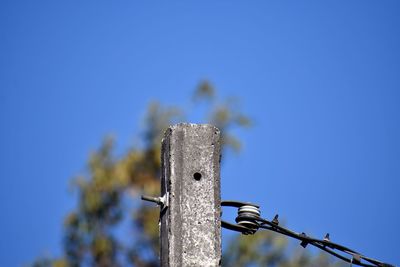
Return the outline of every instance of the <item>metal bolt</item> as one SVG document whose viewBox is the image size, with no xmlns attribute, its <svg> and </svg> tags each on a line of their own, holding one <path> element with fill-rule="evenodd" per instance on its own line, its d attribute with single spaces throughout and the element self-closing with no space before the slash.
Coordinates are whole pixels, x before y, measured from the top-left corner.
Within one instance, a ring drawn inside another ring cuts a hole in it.
<svg viewBox="0 0 400 267">
<path fill-rule="evenodd" d="M 167 200 L 167 194 L 162 197 L 154 197 L 142 195 L 141 198 L 143 200 L 156 203 L 157 205 L 166 207 L 167 205 L 168 207 Z"/>
</svg>

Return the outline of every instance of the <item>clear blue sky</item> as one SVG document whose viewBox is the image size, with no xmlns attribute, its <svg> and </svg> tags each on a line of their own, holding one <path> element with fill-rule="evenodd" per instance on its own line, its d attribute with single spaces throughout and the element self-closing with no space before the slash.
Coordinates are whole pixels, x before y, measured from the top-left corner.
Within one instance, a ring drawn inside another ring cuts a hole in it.
<svg viewBox="0 0 400 267">
<path fill-rule="evenodd" d="M 127 1 L 14 1 L 2 0 L 0 4 L 0 186 L 1 193 L 0 266 L 19 266 L 41 255 L 61 255 L 62 217 L 75 206 L 76 200 L 68 190 L 71 177 L 84 171 L 88 153 L 97 147 L 106 134 L 114 133 L 121 149 L 130 145 L 140 129 L 140 120 L 149 101 L 159 99 L 166 104 L 183 104 L 201 79 L 210 79 L 223 95 L 236 95 L 242 99 L 243 109 L 254 118 L 255 126 L 249 131 L 239 133 L 245 145 L 242 155 L 228 157 L 223 171 L 222 190 L 223 198 L 257 202 L 267 218 L 279 213 L 291 228 L 321 237 L 329 230 L 333 240 L 351 247 L 367 255 L 400 265 L 399 241 L 400 209 L 400 1 L 202 1 L 189 3 L 181 1 L 134 3 Z"/>
</svg>

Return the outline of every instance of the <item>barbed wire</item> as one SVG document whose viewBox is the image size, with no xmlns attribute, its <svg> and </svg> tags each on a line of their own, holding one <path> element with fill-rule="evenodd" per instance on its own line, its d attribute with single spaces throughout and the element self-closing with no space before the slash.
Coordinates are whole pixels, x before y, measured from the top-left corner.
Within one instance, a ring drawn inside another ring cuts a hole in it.
<svg viewBox="0 0 400 267">
<path fill-rule="evenodd" d="M 300 233 L 293 231 L 279 225 L 279 216 L 277 215 L 270 221 L 260 217 L 261 213 L 259 209 L 259 206 L 251 203 L 234 201 L 222 201 L 221 206 L 238 207 L 238 215 L 235 220 L 237 224 L 232 224 L 225 221 L 221 220 L 221 224 L 224 228 L 242 233 L 247 235 L 256 233 L 259 228 L 272 231 L 301 241 L 300 245 L 305 248 L 308 245 L 312 245 L 348 263 L 360 266 L 371 267 L 396 267 L 393 265 L 386 263 L 367 257 L 356 251 L 342 245 L 330 241 L 329 233 L 322 239 L 317 239 L 307 235 L 304 232 Z M 349 256 L 341 255 L 343 254 L 347 254 Z"/>
</svg>

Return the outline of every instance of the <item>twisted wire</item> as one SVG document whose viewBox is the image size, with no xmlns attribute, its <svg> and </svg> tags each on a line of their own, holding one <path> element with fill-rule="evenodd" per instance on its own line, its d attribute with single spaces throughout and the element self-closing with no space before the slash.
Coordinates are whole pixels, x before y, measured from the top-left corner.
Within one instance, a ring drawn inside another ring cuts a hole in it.
<svg viewBox="0 0 400 267">
<path fill-rule="evenodd" d="M 354 265 L 369 267 L 395 267 L 394 265 L 388 264 L 369 257 L 365 256 L 358 252 L 345 246 L 330 241 L 328 233 L 323 239 L 314 238 L 303 233 L 298 233 L 279 225 L 278 215 L 276 215 L 272 221 L 260 217 L 259 206 L 249 203 L 230 201 L 223 201 L 221 206 L 231 206 L 239 208 L 236 220 L 237 224 L 235 225 L 222 221 L 222 226 L 228 229 L 241 232 L 244 234 L 254 234 L 259 229 L 263 229 L 272 231 L 301 241 L 301 246 L 306 247 L 307 245 L 311 245 L 320 249 L 344 261 Z M 342 255 L 347 254 L 348 256 Z"/>
</svg>

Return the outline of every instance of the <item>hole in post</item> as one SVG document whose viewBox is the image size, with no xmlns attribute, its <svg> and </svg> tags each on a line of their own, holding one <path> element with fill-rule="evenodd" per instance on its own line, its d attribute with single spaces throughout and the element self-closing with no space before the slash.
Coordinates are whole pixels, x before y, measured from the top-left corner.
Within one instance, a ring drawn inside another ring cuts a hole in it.
<svg viewBox="0 0 400 267">
<path fill-rule="evenodd" d="M 196 174 L 195 172 L 193 176 L 196 181 L 199 181 L 200 180 L 202 176 L 201 173 L 196 172 Z"/>
</svg>

